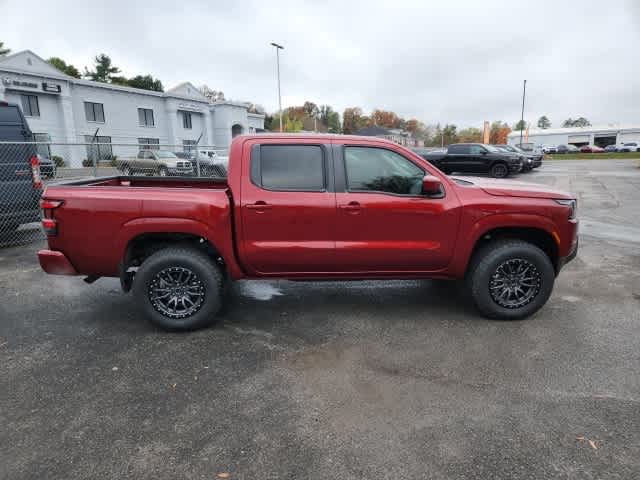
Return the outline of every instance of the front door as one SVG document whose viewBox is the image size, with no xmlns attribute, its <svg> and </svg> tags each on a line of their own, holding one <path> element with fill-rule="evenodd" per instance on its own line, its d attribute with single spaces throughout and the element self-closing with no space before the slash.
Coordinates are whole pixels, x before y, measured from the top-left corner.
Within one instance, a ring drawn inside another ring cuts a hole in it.
<svg viewBox="0 0 640 480">
<path fill-rule="evenodd" d="M 249 158 L 243 158 L 243 171 L 248 172 L 242 175 L 241 210 L 242 221 L 240 245 L 242 262 L 255 274 L 314 274 L 334 271 L 336 204 L 333 182 L 330 146 L 319 144 L 292 144 L 289 140 L 285 146 L 270 141 L 252 145 Z"/>
<path fill-rule="evenodd" d="M 338 211 L 336 230 L 336 261 L 347 272 L 422 272 L 438 270 L 448 265 L 453 252 L 459 217 L 459 203 L 454 192 L 447 190 L 445 185 L 439 198 L 422 195 L 422 179 L 429 171 L 426 163 L 421 163 L 416 159 L 410 159 L 388 147 L 346 145 L 334 150 L 340 153 L 335 165 L 336 173 L 336 196 Z"/>
</svg>

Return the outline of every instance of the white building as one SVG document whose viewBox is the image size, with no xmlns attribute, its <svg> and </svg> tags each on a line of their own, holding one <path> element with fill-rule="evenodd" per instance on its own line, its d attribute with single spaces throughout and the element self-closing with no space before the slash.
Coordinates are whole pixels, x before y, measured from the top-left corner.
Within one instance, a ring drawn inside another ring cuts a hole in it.
<svg viewBox="0 0 640 480">
<path fill-rule="evenodd" d="M 619 125 L 621 126 L 578 127 L 547 129 L 532 129 L 527 132 L 522 132 L 523 143 L 533 143 L 537 145 L 549 146 L 566 145 L 574 145 L 578 147 L 586 145 L 594 145 L 602 147 L 609 145 L 618 145 L 629 142 L 640 142 L 640 125 Z M 520 131 L 512 131 L 508 136 L 508 144 L 515 145 L 520 143 Z"/>
<path fill-rule="evenodd" d="M 209 102 L 192 84 L 185 82 L 165 92 L 157 92 L 73 78 L 59 71 L 30 50 L 0 58 L 0 100 L 20 105 L 37 140 L 65 143 L 89 143 L 97 132 L 100 156 L 133 154 L 128 148 L 110 144 L 124 143 L 142 145 L 165 144 L 189 146 L 200 139 L 199 144 L 224 149 L 230 145 L 233 136 L 244 133 L 251 133 L 264 130 L 264 115 L 249 112 L 247 104 L 230 101 Z M 52 154 L 63 156 L 71 166 L 78 166 L 89 153 L 86 147 L 51 146 Z"/>
</svg>

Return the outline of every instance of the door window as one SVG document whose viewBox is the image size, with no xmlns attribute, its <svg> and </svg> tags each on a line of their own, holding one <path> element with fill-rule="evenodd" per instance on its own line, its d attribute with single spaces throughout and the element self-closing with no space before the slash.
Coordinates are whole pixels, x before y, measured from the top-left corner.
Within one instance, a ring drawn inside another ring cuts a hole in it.
<svg viewBox="0 0 640 480">
<path fill-rule="evenodd" d="M 381 192 L 405 195 L 419 195 L 422 190 L 422 180 L 425 174 L 423 170 L 413 163 L 402 156 L 392 151 L 380 148 L 370 147 L 345 147 L 344 156 L 348 191 L 361 191 Z"/>
<path fill-rule="evenodd" d="M 323 149 L 319 146 L 309 145 L 261 145 L 258 158 L 252 158 L 252 172 L 251 177 L 253 183 L 265 189 L 280 191 L 325 191 L 326 185 Z"/>
<path fill-rule="evenodd" d="M 478 145 L 471 145 L 470 147 L 470 151 L 471 155 L 480 155 L 484 152 L 486 152 L 486 150 L 482 147 Z"/>
</svg>

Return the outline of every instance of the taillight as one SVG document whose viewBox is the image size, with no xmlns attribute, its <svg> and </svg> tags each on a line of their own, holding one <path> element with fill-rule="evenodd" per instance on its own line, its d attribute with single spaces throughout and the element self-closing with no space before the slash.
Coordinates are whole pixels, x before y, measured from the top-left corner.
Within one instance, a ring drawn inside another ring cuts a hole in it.
<svg viewBox="0 0 640 480">
<path fill-rule="evenodd" d="M 60 200 L 41 199 L 40 204 L 43 213 L 42 224 L 44 230 L 46 234 L 50 236 L 54 236 L 58 234 L 57 222 L 54 218 L 54 211 L 58 208 L 63 205 L 64 202 Z"/>
<path fill-rule="evenodd" d="M 57 235 L 57 222 L 55 219 L 49 218 L 43 218 L 42 221 L 42 225 L 44 230 L 46 234 L 50 236 L 54 236 Z"/>
<path fill-rule="evenodd" d="M 38 157 L 35 156 L 31 158 L 32 177 L 33 181 L 33 187 L 37 189 L 42 189 L 42 182 L 40 172 L 40 163 Z"/>
</svg>

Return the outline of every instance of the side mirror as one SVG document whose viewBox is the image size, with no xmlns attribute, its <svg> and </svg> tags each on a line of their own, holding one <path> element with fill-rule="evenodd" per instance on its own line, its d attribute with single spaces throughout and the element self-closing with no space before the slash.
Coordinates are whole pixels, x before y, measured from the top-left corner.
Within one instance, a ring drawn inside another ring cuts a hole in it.
<svg viewBox="0 0 640 480">
<path fill-rule="evenodd" d="M 431 175 L 427 175 L 423 177 L 422 186 L 422 193 L 425 195 L 434 195 L 441 194 L 443 191 L 442 182 L 436 177 Z"/>
<path fill-rule="evenodd" d="M 487 155 L 489 152 L 488 151 L 483 149 L 481 152 L 482 155 Z"/>
</svg>

